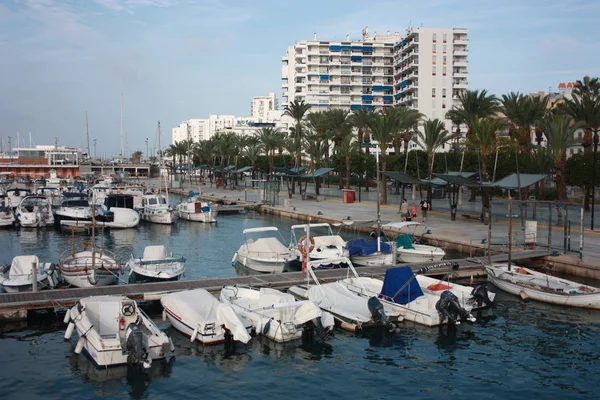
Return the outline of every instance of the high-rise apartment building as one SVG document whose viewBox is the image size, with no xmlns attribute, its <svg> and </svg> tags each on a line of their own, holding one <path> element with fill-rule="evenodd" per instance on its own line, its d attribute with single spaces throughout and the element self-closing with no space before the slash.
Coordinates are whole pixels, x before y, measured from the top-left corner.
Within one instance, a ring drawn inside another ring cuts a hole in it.
<svg viewBox="0 0 600 400">
<path fill-rule="evenodd" d="M 277 99 L 274 93 L 270 93 L 266 96 L 256 96 L 252 98 L 251 103 L 250 116 L 257 122 L 271 122 L 270 120 L 276 116 L 276 113 L 272 113 L 272 111 L 276 111 L 278 107 Z"/>
<path fill-rule="evenodd" d="M 452 128 L 451 121 L 445 119 L 445 114 L 458 101 L 457 96 L 458 91 L 467 89 L 468 68 L 468 30 L 453 28 L 408 28 L 404 34 L 397 33 L 382 35 L 375 34 L 370 37 L 365 27 L 361 40 L 351 41 L 348 36 L 345 41 L 314 40 L 302 40 L 287 49 L 287 55 L 282 58 L 282 103 L 286 104 L 295 100 L 303 100 L 312 105 L 311 110 L 316 111 L 334 108 L 353 110 L 363 107 L 376 110 L 399 104 L 418 110 L 428 118 L 443 119 L 448 130 Z"/>
</svg>

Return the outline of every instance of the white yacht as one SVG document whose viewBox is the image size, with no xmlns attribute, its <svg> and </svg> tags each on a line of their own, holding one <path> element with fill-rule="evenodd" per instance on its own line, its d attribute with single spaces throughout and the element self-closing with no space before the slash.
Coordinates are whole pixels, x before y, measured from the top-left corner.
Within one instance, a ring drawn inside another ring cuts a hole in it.
<svg viewBox="0 0 600 400">
<path fill-rule="evenodd" d="M 51 206 L 47 198 L 41 195 L 28 195 L 21 200 L 15 212 L 20 226 L 26 228 L 37 228 L 54 225 L 54 216 L 52 212 Z"/>
<path fill-rule="evenodd" d="M 177 211 L 175 210 L 168 204 L 167 199 L 164 195 L 150 194 L 142 195 L 142 205 L 140 211 L 139 210 L 142 220 L 153 223 L 164 224 L 174 224 L 177 220 L 179 216 Z"/>
<path fill-rule="evenodd" d="M 6 190 L 6 192 L 5 193 L 9 201 L 11 207 L 14 209 L 19 205 L 23 198 L 31 194 L 31 192 L 29 189 L 19 188 L 13 188 Z"/>
<path fill-rule="evenodd" d="M 278 232 L 278 228 L 274 227 L 262 227 L 260 228 L 250 228 L 243 231 L 245 241 L 235 254 L 232 260 L 233 263 L 238 262 L 242 265 L 248 268 L 259 272 L 270 273 L 278 273 L 282 272 L 288 263 L 297 259 L 296 254 L 287 247 L 283 245 L 277 237 L 261 237 L 256 239 L 248 237 L 251 234 L 256 234 L 266 232 Z"/>
<path fill-rule="evenodd" d="M 200 201 L 197 196 L 192 196 L 176 206 L 180 218 L 192 221 L 208 223 L 217 223 L 216 219 L 217 211 L 207 202 Z"/>
<path fill-rule="evenodd" d="M 63 321 L 68 324 L 64 337 L 68 340 L 76 329 L 79 338 L 74 351 L 78 354 L 84 350 L 90 359 L 99 367 L 107 367 L 124 364 L 135 365 L 141 365 L 148 368 L 154 360 L 165 358 L 174 348 L 170 338 L 163 332 L 144 314 L 135 301 L 123 296 L 98 296 L 79 299 L 78 303 L 68 310 Z"/>
<path fill-rule="evenodd" d="M 291 231 L 292 238 L 290 246 L 295 252 L 298 258 L 301 259 L 303 253 L 308 249 L 309 257 L 312 260 L 349 258 L 349 253 L 347 249 L 345 240 L 340 236 L 333 233 L 331 226 L 327 223 L 315 223 L 313 224 L 305 224 L 293 225 Z M 327 234 L 324 235 L 317 232 L 317 228 L 325 228 Z M 306 243 L 307 235 L 307 229 L 310 229 L 310 243 Z M 303 235 L 299 238 L 296 237 L 296 231 L 302 231 Z"/>
</svg>

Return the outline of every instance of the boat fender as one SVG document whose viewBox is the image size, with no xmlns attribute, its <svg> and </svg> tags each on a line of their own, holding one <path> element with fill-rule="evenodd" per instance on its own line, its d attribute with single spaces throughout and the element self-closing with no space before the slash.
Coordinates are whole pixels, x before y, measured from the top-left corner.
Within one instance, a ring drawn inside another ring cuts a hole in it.
<svg viewBox="0 0 600 400">
<path fill-rule="evenodd" d="M 74 350 L 75 354 L 80 354 L 83 349 L 86 339 L 84 336 L 81 336 L 78 341 Z"/>
<path fill-rule="evenodd" d="M 68 309 L 63 320 L 63 321 L 65 324 L 69 324 L 71 317 L 70 313 L 70 309 Z"/>
<path fill-rule="evenodd" d="M 67 328 L 65 332 L 64 339 L 69 341 L 73 333 L 75 326 L 76 325 L 72 322 L 69 322 Z M 69 313 L 66 314 L 69 315 Z"/>
<path fill-rule="evenodd" d="M 271 324 L 271 320 L 268 320 L 266 324 L 264 326 L 262 330 L 262 334 L 265 335 L 267 335 L 270 330 Z"/>
<path fill-rule="evenodd" d="M 192 343 L 196 341 L 198 333 L 199 333 L 199 326 L 197 326 L 194 330 L 191 336 L 190 337 L 190 342 L 192 342 Z"/>
<path fill-rule="evenodd" d="M 167 314 L 165 310 L 163 310 L 162 313 L 162 320 L 163 322 L 167 321 Z"/>
<path fill-rule="evenodd" d="M 321 317 L 320 316 L 321 324 L 326 328 L 333 328 L 335 324 L 335 321 L 333 316 L 330 312 L 323 311 Z"/>
<path fill-rule="evenodd" d="M 343 321 L 342 320 L 340 326 L 345 330 L 354 332 L 358 332 L 360 329 L 357 324 L 350 323 Z"/>
<path fill-rule="evenodd" d="M 519 293 L 519 297 L 520 296 L 522 300 L 527 301 L 529 300 L 529 297 L 527 293 L 523 290 Z"/>
<path fill-rule="evenodd" d="M 171 352 L 174 352 L 175 351 L 175 347 L 173 342 L 170 337 L 168 338 L 169 342 L 169 348 Z"/>
</svg>

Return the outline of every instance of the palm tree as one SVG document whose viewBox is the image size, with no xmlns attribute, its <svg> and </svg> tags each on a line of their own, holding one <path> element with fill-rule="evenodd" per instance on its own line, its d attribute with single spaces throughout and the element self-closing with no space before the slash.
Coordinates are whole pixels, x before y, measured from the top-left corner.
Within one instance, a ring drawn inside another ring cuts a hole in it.
<svg viewBox="0 0 600 400">
<path fill-rule="evenodd" d="M 280 136 L 278 131 L 270 127 L 266 127 L 261 129 L 257 132 L 257 136 L 267 157 L 269 164 L 269 170 L 270 174 L 274 174 L 274 155 L 275 151 L 279 148 L 280 144 Z"/>
<path fill-rule="evenodd" d="M 133 153 L 132 154 L 131 158 L 133 163 L 140 163 L 141 161 L 142 155 L 143 157 L 143 152 L 138 150 Z"/>
<path fill-rule="evenodd" d="M 374 139 L 378 141 L 379 145 L 381 171 L 386 171 L 387 165 L 387 148 L 393 139 L 395 134 L 398 130 L 398 115 L 395 111 L 395 108 L 388 108 L 381 114 L 377 114 L 368 125 Z M 382 175 L 380 179 L 381 195 L 381 204 L 387 204 L 386 178 Z"/>
<path fill-rule="evenodd" d="M 326 116 L 329 130 L 333 132 L 334 151 L 337 151 L 337 149 L 340 145 L 344 135 L 350 125 L 349 112 L 341 109 L 331 109 L 324 112 Z M 339 187 L 340 191 L 343 187 L 343 182 L 340 174 Z"/>
<path fill-rule="evenodd" d="M 416 131 L 417 144 L 427 153 L 429 176 L 430 182 L 432 177 L 435 152 L 442 148 L 445 144 L 454 139 L 455 139 L 456 133 L 451 133 L 444 128 L 444 122 L 438 119 L 428 119 L 423 124 L 423 131 Z M 427 190 L 427 200 L 429 204 L 431 204 L 432 196 L 432 188 L 430 183 Z"/>
<path fill-rule="evenodd" d="M 566 156 L 567 148 L 576 144 L 575 132 L 583 126 L 583 122 L 573 123 L 572 119 L 568 116 L 563 114 L 559 114 L 546 117 L 541 122 L 541 126 L 547 138 L 548 144 L 548 148 L 553 160 L 556 178 L 557 197 L 559 201 L 563 201 L 567 199 L 564 171 L 566 160 Z"/>
<path fill-rule="evenodd" d="M 361 107 L 356 110 L 355 109 L 349 119 L 350 124 L 357 130 L 357 137 L 358 143 L 362 146 L 363 141 L 365 144 L 365 153 L 369 154 L 370 151 L 369 146 L 370 141 L 369 126 L 370 121 L 374 118 L 374 112 L 370 109 L 363 107 Z"/>
<path fill-rule="evenodd" d="M 415 130 L 415 128 L 424 116 L 424 115 L 415 110 L 398 106 L 390 108 L 391 112 L 395 113 L 398 120 L 398 125 L 397 130 L 394 134 L 394 138 L 392 144 L 396 155 L 400 154 L 403 142 L 406 148 L 408 144 L 405 140 L 408 135 L 412 135 L 410 132 Z"/>
<path fill-rule="evenodd" d="M 344 159 L 345 165 L 345 183 L 346 189 L 350 189 L 350 175 L 351 159 L 354 154 L 360 154 L 361 150 L 361 145 L 356 139 L 352 131 L 352 127 L 348 125 L 344 127 L 341 139 L 337 148 L 337 154 Z"/>
<path fill-rule="evenodd" d="M 454 106 L 446 114 L 446 118 L 452 120 L 453 122 L 467 125 L 468 130 L 466 135 L 468 140 L 471 133 L 473 123 L 482 118 L 490 117 L 496 114 L 500 109 L 498 99 L 493 95 L 488 94 L 487 90 L 468 90 L 458 92 L 457 96 L 460 104 Z"/>
<path fill-rule="evenodd" d="M 294 119 L 295 123 L 295 127 L 294 132 L 298 137 L 298 143 L 301 143 L 301 139 L 303 135 L 302 126 L 302 122 L 306 114 L 312 106 L 303 100 L 299 101 L 295 100 L 284 107 L 284 114 Z M 296 166 L 299 167 L 301 166 L 301 155 L 296 160 Z"/>
<path fill-rule="evenodd" d="M 325 161 L 325 165 L 329 166 L 329 142 L 333 137 L 334 133 L 329 129 L 329 124 L 327 114 L 324 112 L 320 111 L 318 112 L 314 112 L 307 115 L 307 124 L 306 128 L 309 130 L 313 130 L 316 135 L 317 140 L 323 142 L 328 146 L 324 146 L 325 153 L 321 155 L 323 156 Z"/>
<path fill-rule="evenodd" d="M 532 147 L 531 138 L 531 134 L 533 126 L 537 125 L 545 115 L 548 103 L 548 96 L 540 97 L 532 97 L 517 93 L 512 92 L 502 96 L 502 111 L 508 119 L 509 123 L 509 132 L 512 138 L 517 141 L 521 153 L 529 153 Z M 540 137 L 536 135 L 537 139 L 541 142 Z"/>
<path fill-rule="evenodd" d="M 311 161 L 312 172 L 318 169 L 322 166 L 322 160 L 325 160 L 324 156 L 328 150 L 329 144 L 327 141 L 323 141 L 321 137 L 318 133 L 308 133 L 303 140 L 303 148 L 305 153 Z M 315 178 L 315 187 L 316 195 L 320 195 L 320 189 L 321 177 L 317 177 L 319 178 Z"/>
<path fill-rule="evenodd" d="M 471 134 L 468 141 L 471 147 L 478 150 L 480 154 L 481 167 L 480 168 L 481 182 L 488 182 L 487 171 L 490 156 L 498 150 L 501 144 L 501 141 L 498 134 L 505 124 L 502 119 L 487 117 L 470 121 L 471 127 Z M 484 209 L 489 209 L 490 205 L 490 188 L 483 187 L 482 201 Z"/>
</svg>

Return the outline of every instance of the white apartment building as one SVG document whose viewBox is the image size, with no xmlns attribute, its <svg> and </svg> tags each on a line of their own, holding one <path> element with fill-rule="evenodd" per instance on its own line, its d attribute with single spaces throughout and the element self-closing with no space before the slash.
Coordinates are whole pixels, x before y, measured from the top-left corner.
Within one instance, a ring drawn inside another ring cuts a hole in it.
<svg viewBox="0 0 600 400">
<path fill-rule="evenodd" d="M 272 113 L 272 111 L 276 111 L 278 108 L 277 97 L 276 99 L 275 93 L 270 93 L 266 96 L 256 96 L 252 98 L 251 102 L 250 115 L 253 120 L 257 122 L 272 122 L 273 118 L 277 118 L 277 113 Z"/>
<path fill-rule="evenodd" d="M 458 91 L 467 89 L 468 81 L 468 30 L 455 28 L 408 28 L 404 34 L 399 33 L 369 36 L 367 27 L 358 41 L 346 41 L 312 40 L 302 40 L 289 47 L 283 59 L 282 73 L 283 105 L 295 100 L 303 100 L 312 105 L 311 110 L 317 111 L 335 108 L 354 110 L 362 107 L 377 110 L 396 104 L 401 104 L 418 110 L 428 118 L 437 118 L 445 120 L 445 114 L 458 101 L 457 96 Z M 446 120 L 446 129 L 452 129 L 451 121 Z"/>
</svg>

